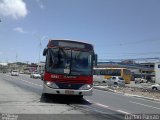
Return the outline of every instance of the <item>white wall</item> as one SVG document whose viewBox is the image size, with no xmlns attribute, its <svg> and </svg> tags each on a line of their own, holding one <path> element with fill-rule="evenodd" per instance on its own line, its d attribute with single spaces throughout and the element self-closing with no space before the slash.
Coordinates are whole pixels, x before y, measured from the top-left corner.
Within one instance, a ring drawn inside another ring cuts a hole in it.
<svg viewBox="0 0 160 120">
<path fill-rule="evenodd" d="M 160 85 L 160 63 L 155 63 L 155 83 L 159 83 Z"/>
<path fill-rule="evenodd" d="M 7 64 L 9 63 L 0 63 L 0 65 L 5 66 L 9 65 Z"/>
</svg>

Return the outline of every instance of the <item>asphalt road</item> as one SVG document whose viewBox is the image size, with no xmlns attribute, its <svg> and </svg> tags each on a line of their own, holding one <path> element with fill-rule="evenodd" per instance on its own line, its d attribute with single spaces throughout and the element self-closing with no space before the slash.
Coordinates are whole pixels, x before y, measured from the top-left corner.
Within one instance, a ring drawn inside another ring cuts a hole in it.
<svg viewBox="0 0 160 120">
<path fill-rule="evenodd" d="M 104 91 L 94 89 L 92 96 L 86 96 L 82 99 L 77 99 L 72 97 L 66 96 L 51 96 L 45 97 L 41 95 L 43 87 L 42 86 L 43 82 L 39 79 L 28 78 L 30 77 L 28 75 L 12 76 L 9 74 L 0 74 L 0 113 L 2 113 L 0 119 L 7 116 L 6 114 L 18 115 L 18 120 L 32 120 L 37 119 L 41 120 L 45 119 L 49 120 L 54 118 L 55 119 L 67 120 L 74 119 L 78 120 L 81 119 L 104 120 L 110 119 L 117 120 L 124 119 L 127 114 L 153 114 L 160 113 L 160 103 L 139 98 L 127 96 L 120 94 Z"/>
</svg>

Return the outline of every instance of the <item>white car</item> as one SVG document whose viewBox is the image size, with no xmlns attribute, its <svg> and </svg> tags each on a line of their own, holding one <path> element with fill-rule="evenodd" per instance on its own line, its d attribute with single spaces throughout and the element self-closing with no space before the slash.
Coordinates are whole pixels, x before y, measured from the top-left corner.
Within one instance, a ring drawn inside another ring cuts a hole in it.
<svg viewBox="0 0 160 120">
<path fill-rule="evenodd" d="M 150 87 L 154 90 L 160 90 L 160 84 L 155 84 Z"/>
<path fill-rule="evenodd" d="M 38 73 L 31 73 L 30 78 L 41 79 L 41 75 Z"/>
<path fill-rule="evenodd" d="M 13 70 L 11 73 L 11 76 L 19 76 L 19 72 L 17 70 Z"/>
<path fill-rule="evenodd" d="M 108 81 L 108 85 L 112 85 L 125 86 L 125 80 L 121 77 L 118 76 L 114 76 L 112 77 L 109 79 L 108 79 L 107 83 Z"/>
</svg>

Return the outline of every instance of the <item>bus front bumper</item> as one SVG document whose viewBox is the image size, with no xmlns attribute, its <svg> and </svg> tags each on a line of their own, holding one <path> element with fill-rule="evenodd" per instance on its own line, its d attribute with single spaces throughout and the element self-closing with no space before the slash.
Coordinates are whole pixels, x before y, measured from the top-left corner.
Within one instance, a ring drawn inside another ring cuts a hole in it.
<svg viewBox="0 0 160 120">
<path fill-rule="evenodd" d="M 43 86 L 43 93 L 52 94 L 67 95 L 80 95 L 84 96 L 82 95 L 88 96 L 92 95 L 92 91 L 93 87 L 91 89 L 85 90 L 81 90 L 67 89 L 54 89 L 50 87 L 48 87 L 45 83 Z"/>
</svg>

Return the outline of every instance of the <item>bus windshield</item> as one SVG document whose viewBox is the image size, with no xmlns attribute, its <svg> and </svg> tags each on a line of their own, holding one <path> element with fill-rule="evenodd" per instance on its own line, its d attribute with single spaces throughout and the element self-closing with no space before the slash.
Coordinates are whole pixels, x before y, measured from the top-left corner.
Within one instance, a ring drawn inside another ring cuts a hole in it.
<svg viewBox="0 0 160 120">
<path fill-rule="evenodd" d="M 49 48 L 48 50 L 46 62 L 46 70 L 51 73 L 60 74 L 78 75 L 91 75 L 92 71 L 91 66 L 91 62 L 92 56 L 91 58 L 92 53 L 91 52 L 87 52 L 76 50 L 67 49 L 61 48 Z"/>
</svg>

